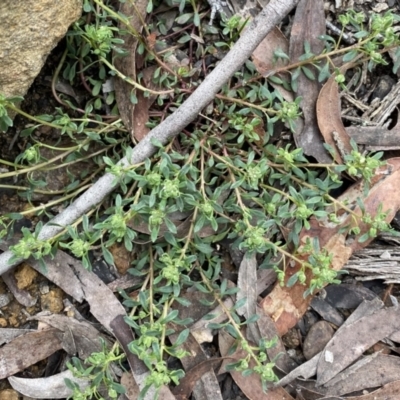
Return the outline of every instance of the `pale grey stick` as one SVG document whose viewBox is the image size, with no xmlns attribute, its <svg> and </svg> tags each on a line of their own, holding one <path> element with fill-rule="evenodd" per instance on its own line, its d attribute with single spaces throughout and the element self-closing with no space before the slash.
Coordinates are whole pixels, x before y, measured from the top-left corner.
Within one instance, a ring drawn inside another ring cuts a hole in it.
<svg viewBox="0 0 400 400">
<path fill-rule="evenodd" d="M 153 138 L 165 144 L 177 135 L 184 128 L 197 117 L 200 111 L 210 103 L 221 88 L 228 80 L 245 62 L 264 38 L 297 4 L 300 0 L 272 0 L 249 25 L 243 34 L 226 56 L 206 78 L 190 97 L 171 115 L 156 127 L 133 149 L 131 161 L 124 158 L 120 160 L 119 165 L 137 164 L 154 154 L 157 149 L 150 143 Z M 39 234 L 39 238 L 43 240 L 52 238 L 66 226 L 70 225 L 100 202 L 118 186 L 115 175 L 107 173 L 68 207 L 45 225 Z M 22 261 L 22 259 L 9 263 L 12 256 L 11 250 L 0 254 L 0 275 Z"/>
</svg>

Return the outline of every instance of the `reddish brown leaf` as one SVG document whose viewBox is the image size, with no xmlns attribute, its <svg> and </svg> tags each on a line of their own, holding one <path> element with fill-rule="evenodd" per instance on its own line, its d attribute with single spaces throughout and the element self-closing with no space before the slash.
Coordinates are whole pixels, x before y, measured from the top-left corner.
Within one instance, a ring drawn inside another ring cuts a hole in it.
<svg viewBox="0 0 400 400">
<path fill-rule="evenodd" d="M 280 28 L 275 27 L 265 38 L 254 51 L 252 55 L 253 62 L 256 67 L 258 72 L 263 75 L 272 70 L 278 68 L 282 67 L 288 63 L 280 59 L 278 61 L 274 61 L 274 52 L 278 49 L 282 50 L 284 53 L 288 54 L 289 44 L 286 38 L 279 29 Z"/>
<path fill-rule="evenodd" d="M 291 287 L 276 285 L 273 290 L 261 303 L 264 312 L 271 316 L 275 322 L 279 333 L 283 334 L 293 327 L 306 310 L 313 296 L 302 298 L 306 287 L 298 282 Z M 386 221 L 390 223 L 400 206 L 400 158 L 388 160 L 388 165 L 378 170 L 372 181 L 370 190 L 367 196 L 363 201 L 366 212 L 373 216 L 377 214 L 380 204 L 383 210 L 388 212 Z M 333 255 L 332 268 L 336 270 L 342 269 L 352 253 L 368 245 L 371 239 L 361 243 L 356 239 L 346 244 L 346 233 L 339 233 L 340 226 L 346 226 L 352 222 L 351 215 L 341 214 L 342 221 L 341 225 L 330 227 L 329 222 L 310 219 L 311 230 L 304 230 L 300 233 L 300 243 L 305 243 L 306 239 L 319 238 L 320 248 L 324 248 Z M 361 182 L 352 186 L 340 197 L 338 201 L 348 200 L 348 205 L 354 208 L 354 212 L 361 216 L 361 212 L 356 201 L 363 193 L 363 184 Z M 296 262 L 293 268 L 287 268 L 285 279 L 286 283 L 290 277 L 299 271 L 301 265 Z M 369 231 L 369 226 L 359 220 L 357 223 L 361 230 L 360 236 Z M 308 254 L 302 254 L 297 257 L 303 260 L 308 260 Z M 311 278 L 308 271 L 306 286 Z"/>
<path fill-rule="evenodd" d="M 317 112 L 318 125 L 326 143 L 331 146 L 334 151 L 334 160 L 339 164 L 343 163 L 343 158 L 344 154 L 350 154 L 352 149 L 350 143 L 350 138 L 345 129 L 341 117 L 341 109 L 338 85 L 333 74 L 323 87 L 319 95 L 316 106 Z"/>
<path fill-rule="evenodd" d="M 301 72 L 297 81 L 297 90 L 296 94 L 302 98 L 300 105 L 303 112 L 304 126 L 297 124 L 295 138 L 297 146 L 302 148 L 305 154 L 312 156 L 320 162 L 325 163 L 331 162 L 331 158 L 327 152 L 323 145 L 323 140 L 317 124 L 316 107 L 316 102 L 322 85 L 318 81 L 318 70 L 311 65 L 304 66 L 315 75 L 315 80 L 310 80 Z M 289 53 L 291 63 L 299 62 L 299 57 L 305 53 L 304 43 L 308 41 L 312 53 L 316 54 L 320 54 L 324 48 L 324 42 L 317 37 L 325 33 L 325 22 L 324 3 L 321 1 L 309 0 L 301 0 L 298 4 L 292 26 Z"/>
</svg>

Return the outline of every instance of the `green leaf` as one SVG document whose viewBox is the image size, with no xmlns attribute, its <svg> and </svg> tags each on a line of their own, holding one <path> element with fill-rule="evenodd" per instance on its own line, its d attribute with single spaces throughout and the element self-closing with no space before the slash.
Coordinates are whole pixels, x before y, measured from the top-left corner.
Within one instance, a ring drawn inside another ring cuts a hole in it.
<svg viewBox="0 0 400 400">
<path fill-rule="evenodd" d="M 102 253 L 106 262 L 111 265 L 114 265 L 114 261 L 112 253 L 106 248 L 103 245 L 102 248 Z"/>
<path fill-rule="evenodd" d="M 235 328 L 230 324 L 227 324 L 225 327 L 225 328 L 227 331 L 233 338 L 238 339 L 239 337 L 239 335 Z"/>
<path fill-rule="evenodd" d="M 352 60 L 357 56 L 358 52 L 358 51 L 354 49 L 355 50 L 350 51 L 350 52 L 345 54 L 343 58 L 343 62 L 348 62 Z"/>
<path fill-rule="evenodd" d="M 179 346 L 183 344 L 187 339 L 189 335 L 190 331 L 189 329 L 184 329 L 179 335 L 177 339 L 174 344 L 175 346 Z"/>
<path fill-rule="evenodd" d="M 286 286 L 288 287 L 292 287 L 298 280 L 298 276 L 297 273 L 293 275 L 292 275 L 287 282 Z"/>
<path fill-rule="evenodd" d="M 307 67 L 303 66 L 301 67 L 303 72 L 306 76 L 307 78 L 311 80 L 315 80 L 315 76 L 314 73 Z"/>
<path fill-rule="evenodd" d="M 188 22 L 194 15 L 193 13 L 185 13 L 187 14 L 183 14 L 176 18 L 175 21 L 179 24 L 184 24 Z"/>
</svg>

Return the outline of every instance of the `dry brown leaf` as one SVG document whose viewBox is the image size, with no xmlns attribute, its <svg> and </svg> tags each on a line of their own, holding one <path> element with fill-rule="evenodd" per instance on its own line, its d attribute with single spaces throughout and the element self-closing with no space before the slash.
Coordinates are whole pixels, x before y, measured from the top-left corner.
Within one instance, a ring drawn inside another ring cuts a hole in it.
<svg viewBox="0 0 400 400">
<path fill-rule="evenodd" d="M 282 371 L 288 373 L 298 366 L 293 359 L 289 357 L 283 344 L 279 336 L 278 332 L 274 323 L 270 317 L 261 311 L 263 310 L 257 307 L 257 315 L 259 315 L 259 318 L 256 323 L 258 327 L 261 337 L 270 340 L 277 337 L 276 345 L 266 350 L 268 355 L 269 359 L 276 359 L 275 363 L 277 367 Z"/>
<path fill-rule="evenodd" d="M 279 333 L 284 334 L 297 323 L 306 310 L 313 296 L 303 297 L 305 286 L 298 282 L 291 287 L 276 285 L 271 293 L 261 301 L 262 309 L 275 321 Z M 379 205 L 382 205 L 382 210 L 387 212 L 386 222 L 390 222 L 400 207 L 400 159 L 396 158 L 388 160 L 387 165 L 378 170 L 371 183 L 371 188 L 367 196 L 363 201 L 366 212 L 373 216 L 377 214 Z M 310 219 L 311 230 L 303 229 L 300 235 L 300 243 L 304 243 L 307 238 L 319 238 L 320 248 L 325 248 L 333 257 L 331 267 L 336 270 L 342 269 L 352 253 L 368 245 L 372 240 L 361 243 L 355 238 L 351 243 L 346 243 L 346 233 L 339 233 L 339 226 L 330 227 L 327 222 Z M 356 214 L 361 215 L 361 211 L 357 205 L 356 200 L 362 193 L 363 189 L 362 181 L 352 186 L 340 197 L 339 201 L 349 200 L 349 206 L 354 208 Z M 300 269 L 300 265 L 296 262 L 293 268 L 287 268 L 285 282 Z M 358 221 L 361 232 L 358 238 L 369 230 L 369 226 L 362 222 Z M 341 226 L 345 226 L 351 223 L 351 216 L 344 214 Z M 297 256 L 303 260 L 308 260 L 308 254 L 304 254 Z M 310 272 L 307 272 L 307 284 L 311 278 Z"/>
<path fill-rule="evenodd" d="M 252 55 L 252 59 L 255 66 L 258 72 L 262 75 L 264 75 L 274 69 L 279 68 L 285 66 L 288 62 L 281 59 L 274 61 L 274 52 L 278 49 L 282 50 L 286 54 L 288 53 L 289 45 L 288 41 L 279 29 L 278 27 L 275 27 L 265 38 L 255 50 Z"/>
<path fill-rule="evenodd" d="M 110 251 L 113 257 L 115 266 L 121 275 L 126 275 L 128 269 L 130 268 L 132 260 L 132 252 L 128 251 L 123 243 L 117 242 L 109 247 L 109 251 Z"/>
<path fill-rule="evenodd" d="M 179 385 L 173 388 L 172 392 L 175 396 L 177 400 L 184 400 L 188 399 L 193 390 L 195 383 L 199 381 L 201 377 L 222 362 L 223 358 L 215 358 L 206 360 L 198 364 L 191 369 L 186 373 L 185 377 L 181 379 Z M 219 395 L 215 393 L 214 400 Z"/>
<path fill-rule="evenodd" d="M 83 267 L 81 262 L 66 254 L 63 256 L 69 260 L 65 267 L 70 268 L 78 279 L 86 300 L 90 306 L 90 311 L 95 318 L 110 332 L 116 337 L 124 350 L 129 363 L 133 372 L 139 362 L 137 358 L 128 349 L 128 345 L 134 338 L 131 330 L 124 320 L 126 313 L 124 308 L 119 301 L 105 283 L 98 278 L 94 273 L 88 271 Z"/>
<path fill-rule="evenodd" d="M 3 379 L 15 374 L 36 363 L 47 358 L 49 356 L 62 348 L 61 338 L 62 334 L 59 330 L 55 329 L 42 330 L 44 331 L 28 333 L 16 338 L 7 344 L 0 348 L 0 379 Z"/>
<path fill-rule="evenodd" d="M 343 161 L 344 154 L 350 154 L 352 149 L 350 142 L 350 138 L 344 127 L 341 117 L 341 109 L 338 85 L 335 79 L 335 74 L 328 79 L 328 80 L 323 87 L 318 98 L 316 107 L 317 113 L 318 125 L 326 143 L 331 146 L 334 151 L 334 160 L 341 165 Z"/>
<path fill-rule="evenodd" d="M 117 77 L 114 80 L 115 95 L 121 119 L 133 138 L 133 115 L 135 106 L 131 101 L 131 94 L 135 87 Z M 136 81 L 136 49 L 139 39 L 131 34 L 126 34 L 121 37 L 125 42 L 121 47 L 129 54 L 123 57 L 119 56 L 115 57 L 114 63 L 116 68 L 124 75 Z M 135 7 L 129 2 L 119 3 L 119 11 L 129 18 L 130 24 L 135 31 L 140 33 L 142 29 L 142 24 L 141 20 L 145 19 L 148 0 L 139 0 L 135 2 Z M 119 26 L 122 30 L 126 29 L 125 25 L 120 22 Z M 140 13 L 140 17 L 137 13 L 136 9 Z M 119 54 L 115 52 L 114 56 Z"/>
<path fill-rule="evenodd" d="M 317 99 L 322 85 L 318 81 L 318 70 L 312 65 L 304 66 L 315 76 L 314 80 L 308 79 L 302 70 L 297 81 L 297 90 L 296 94 L 302 98 L 300 105 L 303 112 L 304 126 L 301 124 L 296 124 L 296 133 L 295 138 L 297 146 L 303 149 L 304 153 L 315 158 L 321 163 L 331 163 L 331 158 L 323 145 L 323 139 L 317 124 L 316 107 Z M 301 0 L 297 7 L 291 31 L 289 54 L 291 63 L 299 62 L 299 57 L 305 53 L 304 44 L 307 41 L 313 54 L 320 54 L 324 48 L 324 42 L 318 38 L 326 32 L 325 23 L 324 3 L 322 1 L 308 0 Z"/>
</svg>

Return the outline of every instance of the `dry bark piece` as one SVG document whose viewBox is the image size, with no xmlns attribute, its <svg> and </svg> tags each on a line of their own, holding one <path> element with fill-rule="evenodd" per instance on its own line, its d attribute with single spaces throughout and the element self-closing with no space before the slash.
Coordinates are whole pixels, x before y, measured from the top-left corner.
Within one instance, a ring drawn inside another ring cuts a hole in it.
<svg viewBox="0 0 400 400">
<path fill-rule="evenodd" d="M 400 330 L 400 308 L 390 308 L 388 309 L 382 309 L 371 315 L 362 318 L 351 324 L 340 329 L 327 345 L 320 358 L 317 369 L 317 380 L 318 384 L 322 385 L 326 383 L 341 371 L 361 356 L 363 352 L 372 346 L 377 342 L 395 332 Z"/>
<path fill-rule="evenodd" d="M 62 348 L 61 333 L 58 329 L 53 329 L 43 330 L 43 331 L 27 333 L 14 339 L 0 349 L 0 357 L 1 361 L 0 368 L 0 379 L 3 379 L 15 374 L 36 363 L 47 358 L 49 356 Z"/>
<path fill-rule="evenodd" d="M 318 71 L 313 65 L 303 67 L 315 76 L 314 80 L 309 79 L 302 70 L 297 80 L 297 89 L 296 94 L 302 98 L 300 105 L 303 112 L 304 124 L 296 124 L 296 133 L 295 138 L 297 146 L 303 149 L 304 153 L 315 158 L 321 163 L 330 163 L 332 160 L 323 145 L 322 137 L 317 124 L 316 105 L 317 99 L 322 85 L 318 81 Z M 308 0 L 301 0 L 297 6 L 292 25 L 289 52 L 291 63 L 299 62 L 299 57 L 305 53 L 304 44 L 307 42 L 310 46 L 310 51 L 314 54 L 320 54 L 324 48 L 324 43 L 318 37 L 326 33 L 325 22 L 324 4 L 322 1 Z"/>
<path fill-rule="evenodd" d="M 385 150 L 385 148 L 396 149 L 400 148 L 399 142 L 400 140 L 400 120 L 391 130 L 386 127 L 378 126 L 364 126 L 366 127 L 359 126 L 345 127 L 346 131 L 351 138 L 358 144 L 365 145 L 367 149 L 373 149 L 375 150 L 380 149 Z"/>
<path fill-rule="evenodd" d="M 73 394 L 73 391 L 65 385 L 65 379 L 69 379 L 79 385 L 80 389 L 83 390 L 90 385 L 90 381 L 74 377 L 70 370 L 65 371 L 50 377 L 43 378 L 31 379 L 16 377 L 9 377 L 8 380 L 11 386 L 22 395 L 32 398 L 43 399 L 56 399 L 67 398 Z"/>
</svg>

